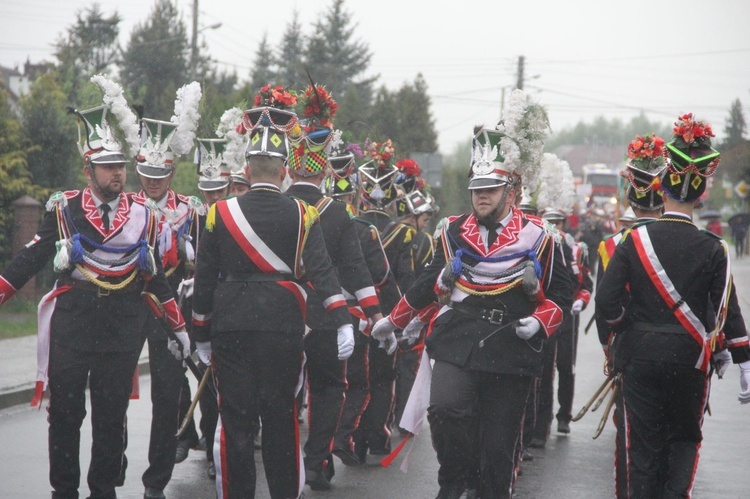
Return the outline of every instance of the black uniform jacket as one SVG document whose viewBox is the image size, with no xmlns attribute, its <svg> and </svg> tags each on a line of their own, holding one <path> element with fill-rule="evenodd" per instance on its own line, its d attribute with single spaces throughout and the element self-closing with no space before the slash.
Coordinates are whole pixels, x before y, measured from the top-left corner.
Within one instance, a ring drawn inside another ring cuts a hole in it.
<svg viewBox="0 0 750 499">
<path fill-rule="evenodd" d="M 213 336 L 232 331 L 282 331 L 301 336 L 304 329 L 305 300 L 306 292 L 303 282 L 310 281 L 317 291 L 325 297 L 324 306 L 332 314 L 336 325 L 351 323 L 338 279 L 326 250 L 320 225 L 311 221 L 311 208 L 303 202 L 286 197 L 278 189 L 264 186 L 254 187 L 243 196 L 219 201 L 210 208 L 199 245 L 195 276 L 195 289 L 193 299 L 193 322 L 196 341 L 207 341 Z"/>
<path fill-rule="evenodd" d="M 350 295 L 355 296 L 366 316 L 370 317 L 381 310 L 371 275 L 368 271 L 360 245 L 354 222 L 345 205 L 324 197 L 318 188 L 311 184 L 294 184 L 284 193 L 288 196 L 302 200 L 309 204 L 320 208 L 319 221 L 327 251 L 343 289 Z M 332 321 L 331 317 L 326 313 L 322 303 L 325 298 L 313 290 L 308 297 L 308 326 L 314 329 L 334 329 L 341 325 Z"/>
<path fill-rule="evenodd" d="M 60 275 L 58 285 L 73 285 L 73 289 L 57 296 L 51 324 L 51 341 L 84 351 L 126 351 L 138 348 L 142 343 L 142 331 L 149 310 L 139 295 L 145 284 L 139 275 L 124 291 L 108 294 L 106 290 L 99 291 L 73 267 Z M 96 249 L 84 239 L 114 247 L 125 247 L 137 243 L 143 235 L 145 226 L 150 223 L 155 226 L 156 218 L 153 212 L 144 206 L 144 200 L 133 195 L 121 194 L 118 209 L 110 215 L 112 221 L 110 231 L 105 233 L 101 218 L 89 190 L 69 191 L 65 193 L 71 228 L 85 237 L 80 240 L 84 249 L 91 252 Z M 55 254 L 59 236 L 57 210 L 47 211 L 35 238 L 12 261 L 0 277 L 17 289 L 21 288 L 31 277 L 40 271 Z M 174 304 L 173 294 L 162 269 L 160 260 L 155 258 L 157 272 L 145 286 L 164 303 Z M 127 276 L 103 276 L 92 269 L 87 271 L 104 281 L 115 284 L 123 281 Z M 97 253 L 99 257 L 110 259 L 127 258 L 138 248 L 124 253 Z M 176 307 L 168 307 L 172 312 L 176 311 Z"/>
<path fill-rule="evenodd" d="M 473 315 L 445 307 L 433 321 L 433 330 L 426 340 L 426 345 L 431 358 L 482 371 L 523 375 L 541 375 L 542 361 L 541 353 L 546 336 L 544 328 L 529 341 L 524 341 L 517 336 L 512 325 L 490 337 L 488 336 L 500 327 Z M 559 245 L 549 242 L 538 257 L 543 269 L 541 285 L 549 306 L 569 309 L 572 302 L 573 285 L 561 255 Z M 482 309 L 505 309 L 502 327 L 518 319 L 532 315 L 541 304 L 535 301 L 518 286 L 500 294 L 482 296 L 470 295 L 461 302 Z M 446 266 L 446 252 L 444 244 L 439 244 L 432 261 L 405 295 L 405 299 L 412 308 L 419 310 L 436 300 L 435 285 L 439 275 Z M 460 248 L 468 249 L 470 245 L 463 236 L 476 239 L 475 226 L 468 230 L 464 224 L 470 215 L 463 215 L 453 219 L 446 230 L 453 236 L 450 243 L 453 254 Z M 516 231 L 509 227 L 505 227 L 497 240 L 502 241 L 504 232 L 510 242 L 515 239 Z M 534 222 L 517 212 L 516 220 L 523 226 Z M 478 262 L 465 256 L 461 260 L 470 266 L 475 266 Z M 484 347 L 478 346 L 484 338 Z"/>
<path fill-rule="evenodd" d="M 386 315 L 400 299 L 401 294 L 393 274 L 390 269 L 390 265 L 379 235 L 378 229 L 366 220 L 356 216 L 355 224 L 364 258 L 377 291 L 382 311 Z"/>
<path fill-rule="evenodd" d="M 378 230 L 393 274 L 402 293 L 409 289 L 415 280 L 415 268 L 414 257 L 411 244 L 416 230 L 402 223 L 393 221 L 387 213 L 377 210 L 370 210 L 362 213 L 360 217 L 374 225 Z"/>
<path fill-rule="evenodd" d="M 641 259 L 631 230 L 618 245 L 597 290 L 596 301 L 596 313 L 610 323 L 620 322 L 615 343 L 615 367 L 633 359 L 638 359 L 689 365 L 696 365 L 702 350 L 702 344 L 697 341 L 684 329 L 650 277 Z M 708 331 L 713 328 L 713 310 L 717 310 L 724 290 L 727 268 L 727 256 L 719 238 L 700 230 L 686 217 L 669 214 L 651 223 L 644 224 L 639 227 L 646 231 L 660 263 L 677 292 Z M 724 332 L 735 363 L 750 360 L 747 334 L 735 293 L 732 285 Z M 629 303 L 624 312 L 622 307 L 624 301 Z"/>
</svg>

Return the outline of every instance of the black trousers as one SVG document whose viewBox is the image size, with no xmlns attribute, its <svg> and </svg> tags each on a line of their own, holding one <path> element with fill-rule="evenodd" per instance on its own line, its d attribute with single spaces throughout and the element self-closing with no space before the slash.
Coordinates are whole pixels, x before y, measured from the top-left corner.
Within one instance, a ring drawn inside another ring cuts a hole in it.
<svg viewBox="0 0 750 499">
<path fill-rule="evenodd" d="M 379 342 L 370 338 L 369 357 L 370 400 L 362 416 L 359 427 L 354 436 L 355 450 L 363 462 L 368 448 L 372 454 L 381 455 L 390 453 L 391 447 L 390 443 L 391 427 L 393 419 L 394 386 L 395 378 L 395 355 L 388 355 L 385 350 L 379 347 Z"/>
<path fill-rule="evenodd" d="M 339 421 L 339 425 L 334 438 L 333 448 L 344 448 L 354 453 L 354 442 L 352 436 L 359 425 L 361 417 L 366 408 L 369 401 L 369 364 L 368 360 L 369 348 L 369 337 L 359 333 L 355 333 L 355 346 L 352 354 L 347 361 L 347 370 L 346 374 L 347 384 L 344 403 Z"/>
<path fill-rule="evenodd" d="M 627 470 L 620 470 L 617 475 L 626 476 L 628 481 L 628 497 L 661 498 L 677 498 L 688 497 L 697 468 L 699 450 L 702 439 L 702 424 L 710 387 L 710 379 L 707 374 L 691 366 L 646 361 L 634 359 L 624 369 L 622 375 L 623 405 L 623 424 L 618 426 L 618 432 L 627 432 L 626 461 L 616 463 L 618 467 L 627 466 Z"/>
<path fill-rule="evenodd" d="M 539 382 L 538 393 L 537 415 L 534 433 L 534 439 L 545 441 L 549 438 L 554 409 L 554 388 L 556 372 L 559 378 L 557 395 L 559 407 L 556 416 L 557 421 L 571 422 L 572 416 L 572 410 L 575 384 L 574 363 L 577 336 L 572 329 L 560 329 L 544 344 L 543 371 Z"/>
<path fill-rule="evenodd" d="M 461 489 L 474 486 L 477 464 L 479 469 L 479 497 L 510 498 L 515 478 L 515 466 L 526 404 L 533 378 L 529 376 L 502 374 L 475 371 L 437 360 L 433 367 L 430 401 L 427 415 L 431 425 L 432 439 L 439 463 L 438 481 L 441 489 Z M 479 455 L 478 463 L 466 457 Z"/>
<path fill-rule="evenodd" d="M 53 489 L 52 497 L 56 499 L 78 498 L 80 475 L 79 451 L 80 447 L 80 429 L 86 415 L 85 394 L 87 381 L 90 389 L 92 436 L 91 461 L 87 478 L 91 498 L 116 498 L 115 487 L 121 470 L 124 444 L 124 422 L 132 388 L 133 376 L 141 349 L 121 352 L 96 352 L 76 350 L 52 341 L 50 348 L 49 375 L 49 440 L 50 482 Z"/>
<path fill-rule="evenodd" d="M 270 494 L 273 499 L 296 498 L 302 489 L 302 461 L 295 394 L 300 380 L 303 358 L 302 331 L 295 338 L 284 332 L 254 331 L 237 331 L 212 335 L 214 370 L 218 385 L 220 418 L 214 456 L 217 473 L 217 494 L 219 498 L 246 499 L 255 497 L 256 471 L 254 457 L 253 429 L 259 414 L 263 427 L 262 456 Z"/>
<path fill-rule="evenodd" d="M 190 403 L 190 392 L 183 390 L 183 381 L 185 377 L 185 370 L 182 365 L 167 348 L 167 337 L 154 317 L 149 316 L 146 323 L 151 377 L 151 391 L 152 413 L 148 458 L 149 465 L 142 477 L 143 486 L 163 490 L 169 482 L 174 468 L 177 440 L 175 436 L 180 424 L 180 406 L 183 401 Z"/>
<path fill-rule="evenodd" d="M 338 360 L 337 330 L 312 330 L 304 339 L 308 404 L 308 438 L 304 446 L 305 458 L 305 468 L 319 473 L 331 454 L 334 439 L 342 409 L 347 381 L 346 376 L 347 362 Z"/>
</svg>

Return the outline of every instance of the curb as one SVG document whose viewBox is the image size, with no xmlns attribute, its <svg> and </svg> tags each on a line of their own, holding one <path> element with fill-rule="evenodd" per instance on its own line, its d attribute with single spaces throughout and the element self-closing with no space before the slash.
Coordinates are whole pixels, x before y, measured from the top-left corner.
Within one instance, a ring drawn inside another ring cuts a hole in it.
<svg viewBox="0 0 750 499">
<path fill-rule="evenodd" d="M 29 406 L 35 391 L 35 382 L 9 388 L 0 392 L 0 410 L 7 409 L 16 406 L 24 405 Z M 148 357 L 139 360 L 138 366 L 139 372 L 139 376 L 150 374 L 150 367 Z"/>
</svg>

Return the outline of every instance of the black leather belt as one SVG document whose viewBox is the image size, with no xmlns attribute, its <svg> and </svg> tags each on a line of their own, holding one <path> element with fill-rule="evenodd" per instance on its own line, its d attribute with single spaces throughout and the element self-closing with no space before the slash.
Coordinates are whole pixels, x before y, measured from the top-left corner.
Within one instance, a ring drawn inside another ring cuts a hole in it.
<svg viewBox="0 0 750 499">
<path fill-rule="evenodd" d="M 506 316 L 507 312 L 504 305 L 501 305 L 501 308 L 493 308 L 491 309 L 459 302 L 452 301 L 450 304 L 451 308 L 466 314 L 486 321 L 494 325 L 499 325 L 503 324 L 503 320 Z"/>
<path fill-rule="evenodd" d="M 226 275 L 219 278 L 219 282 L 266 282 L 289 281 L 296 281 L 294 275 L 282 273 L 241 273 L 229 273 Z"/>
<path fill-rule="evenodd" d="M 680 325 L 674 324 L 659 324 L 637 321 L 630 324 L 627 329 L 644 332 L 668 333 L 687 334 L 688 332 L 685 328 Z"/>
</svg>

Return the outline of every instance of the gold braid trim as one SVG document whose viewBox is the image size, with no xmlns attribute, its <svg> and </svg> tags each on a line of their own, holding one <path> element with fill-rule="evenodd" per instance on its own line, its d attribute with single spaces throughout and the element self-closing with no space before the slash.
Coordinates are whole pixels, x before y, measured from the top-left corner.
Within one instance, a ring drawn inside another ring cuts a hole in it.
<svg viewBox="0 0 750 499">
<path fill-rule="evenodd" d="M 485 296 L 489 296 L 498 295 L 506 292 L 521 284 L 523 277 L 520 277 L 516 279 L 500 286 L 494 289 L 485 291 L 479 291 L 471 288 L 463 284 L 458 281 L 455 282 L 455 287 L 462 291 L 471 295 Z"/>
<path fill-rule="evenodd" d="M 88 271 L 80 264 L 76 264 L 77 270 L 90 282 L 101 288 L 111 291 L 121 290 L 131 283 L 139 273 L 139 269 L 136 267 L 128 277 L 121 282 L 116 284 L 100 280 L 93 274 Z"/>
</svg>

